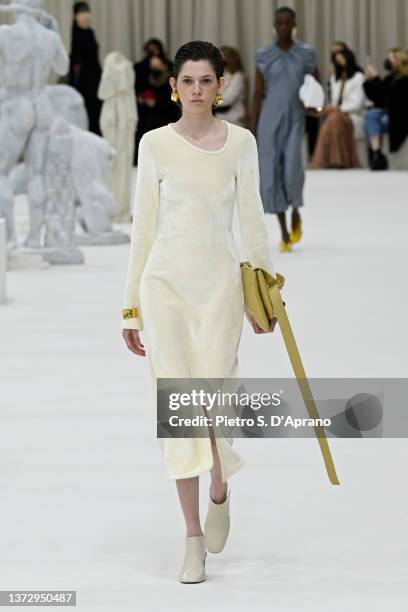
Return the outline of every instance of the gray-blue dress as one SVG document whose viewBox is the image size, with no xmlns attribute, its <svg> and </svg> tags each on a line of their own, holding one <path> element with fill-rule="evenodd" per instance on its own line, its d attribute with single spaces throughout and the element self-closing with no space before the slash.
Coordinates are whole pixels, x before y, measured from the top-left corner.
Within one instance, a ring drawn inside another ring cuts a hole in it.
<svg viewBox="0 0 408 612">
<path fill-rule="evenodd" d="M 262 200 L 265 212 L 272 213 L 283 212 L 290 206 L 298 208 L 303 205 L 303 195 L 304 173 L 301 152 L 301 145 L 304 132 L 304 108 L 298 94 L 306 73 L 314 74 L 316 66 L 316 54 L 312 47 L 300 41 L 295 41 L 286 53 L 274 42 L 256 51 L 256 65 L 263 76 L 265 83 L 265 92 L 259 117 L 256 134 L 259 154 L 260 186 Z"/>
</svg>

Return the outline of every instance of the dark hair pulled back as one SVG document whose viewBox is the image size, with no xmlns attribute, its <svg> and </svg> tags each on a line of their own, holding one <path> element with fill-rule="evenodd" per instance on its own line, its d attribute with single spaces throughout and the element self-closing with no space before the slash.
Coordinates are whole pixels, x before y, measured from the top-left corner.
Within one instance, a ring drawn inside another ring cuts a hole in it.
<svg viewBox="0 0 408 612">
<path fill-rule="evenodd" d="M 177 51 L 172 66 L 172 76 L 177 79 L 182 67 L 185 62 L 190 60 L 195 61 L 204 60 L 208 60 L 212 66 L 218 80 L 224 73 L 223 59 L 220 50 L 215 45 L 210 42 L 197 40 L 184 43 Z"/>
</svg>

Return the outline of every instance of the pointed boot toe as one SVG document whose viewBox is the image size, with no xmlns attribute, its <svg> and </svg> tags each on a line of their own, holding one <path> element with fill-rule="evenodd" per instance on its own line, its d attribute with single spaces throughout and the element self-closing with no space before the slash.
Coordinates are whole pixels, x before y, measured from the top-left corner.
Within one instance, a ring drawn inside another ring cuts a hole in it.
<svg viewBox="0 0 408 612">
<path fill-rule="evenodd" d="M 228 487 L 228 492 L 225 501 L 221 503 L 215 503 L 210 496 L 207 516 L 204 530 L 205 542 L 207 550 L 213 553 L 218 553 L 222 551 L 227 540 L 230 528 L 230 490 Z"/>
<path fill-rule="evenodd" d="M 185 555 L 182 568 L 179 577 L 180 582 L 185 583 L 198 583 L 206 580 L 205 567 L 205 561 L 207 553 L 205 546 L 205 541 L 204 536 L 187 536 L 185 539 Z"/>
</svg>

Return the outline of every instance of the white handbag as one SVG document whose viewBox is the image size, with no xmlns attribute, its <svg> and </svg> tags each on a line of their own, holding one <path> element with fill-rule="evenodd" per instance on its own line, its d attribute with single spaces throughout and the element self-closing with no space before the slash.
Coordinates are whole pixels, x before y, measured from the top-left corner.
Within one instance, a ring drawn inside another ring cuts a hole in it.
<svg viewBox="0 0 408 612">
<path fill-rule="evenodd" d="M 321 84 L 310 74 L 306 74 L 304 80 L 303 84 L 300 88 L 299 92 L 299 96 L 305 108 L 309 108 L 316 109 L 316 111 L 321 111 L 324 105 L 325 99 L 325 93 L 323 88 Z"/>
</svg>

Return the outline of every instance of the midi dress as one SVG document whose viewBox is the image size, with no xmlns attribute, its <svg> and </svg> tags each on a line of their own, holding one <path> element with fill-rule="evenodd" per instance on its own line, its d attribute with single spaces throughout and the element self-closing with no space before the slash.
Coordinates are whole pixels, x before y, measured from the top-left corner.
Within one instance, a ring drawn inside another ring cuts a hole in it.
<svg viewBox="0 0 408 612">
<path fill-rule="evenodd" d="M 214 151 L 205 150 L 188 141 L 169 124 L 144 133 L 140 143 L 130 248 L 123 308 L 137 308 L 138 317 L 123 319 L 122 328 L 142 330 L 153 390 L 157 388 L 157 378 L 235 378 L 239 376 L 238 348 L 242 332 L 245 310 L 240 268 L 241 260 L 232 230 L 235 205 L 238 213 L 240 231 L 246 259 L 276 277 L 271 256 L 259 187 L 258 151 L 255 138 L 249 130 L 223 120 L 227 127 L 227 138 L 222 148 Z M 196 438 L 176 438 L 157 438 L 163 454 L 168 478 L 177 479 L 197 476 L 211 469 L 214 464 L 210 437 Z M 216 436 L 222 476 L 224 482 L 244 465 L 244 459 L 233 449 L 233 440 L 225 436 Z"/>
<path fill-rule="evenodd" d="M 258 122 L 256 135 L 258 145 L 260 165 L 260 190 L 265 213 L 285 212 L 289 206 L 296 208 L 303 206 L 304 171 L 301 150 L 302 141 L 305 130 L 305 114 L 303 105 L 299 97 L 299 90 L 304 81 L 305 74 L 313 74 L 316 67 L 316 52 L 311 46 L 296 40 L 288 51 L 283 51 L 275 42 L 256 50 L 256 65 L 263 77 L 265 84 L 265 91 Z"/>
</svg>

